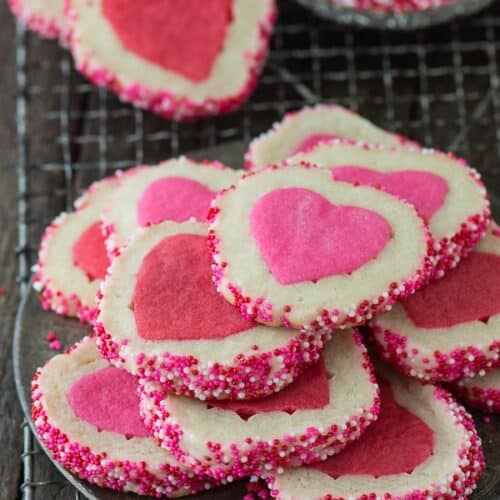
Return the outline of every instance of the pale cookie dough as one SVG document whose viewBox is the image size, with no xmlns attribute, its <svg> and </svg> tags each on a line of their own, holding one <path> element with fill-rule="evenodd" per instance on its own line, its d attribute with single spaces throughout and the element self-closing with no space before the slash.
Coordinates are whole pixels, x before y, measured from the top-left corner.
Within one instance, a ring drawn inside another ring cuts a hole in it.
<svg viewBox="0 0 500 500">
<path fill-rule="evenodd" d="M 201 2 L 194 0 L 177 0 L 148 2 L 147 8 L 138 9 L 136 3 L 119 0 L 70 0 L 67 12 L 71 35 L 71 49 L 78 69 L 91 81 L 114 91 L 123 100 L 167 118 L 180 119 L 194 119 L 233 111 L 242 105 L 256 85 L 262 67 L 266 59 L 276 14 L 275 0 L 205 0 Z"/>
<path fill-rule="evenodd" d="M 40 246 L 38 260 L 34 268 L 33 286 L 40 294 L 41 301 L 44 308 L 65 316 L 76 316 L 82 321 L 92 323 L 96 314 L 96 293 L 109 263 L 106 253 L 105 243 L 100 222 L 100 212 L 116 187 L 119 176 L 114 176 L 92 184 L 81 198 L 75 202 L 75 211 L 61 214 L 45 229 Z"/>
<path fill-rule="evenodd" d="M 333 180 L 354 184 L 374 186 L 413 204 L 419 214 L 428 224 L 434 241 L 433 258 L 435 269 L 432 277 L 441 278 L 448 269 L 455 267 L 461 258 L 465 257 L 484 235 L 491 218 L 489 202 L 485 186 L 481 182 L 479 173 L 467 165 L 464 160 L 437 151 L 405 147 L 393 149 L 358 144 L 348 145 L 335 141 L 328 144 L 321 144 L 312 151 L 296 155 L 288 160 L 287 164 L 293 165 L 302 162 L 311 163 L 319 167 L 329 169 Z"/>
<path fill-rule="evenodd" d="M 194 475 L 191 470 L 181 465 L 167 452 L 158 446 L 142 423 L 139 412 L 139 401 L 136 378 L 122 370 L 111 366 L 98 355 L 94 338 L 86 337 L 68 352 L 54 357 L 42 368 L 38 369 L 32 383 L 32 416 L 39 438 L 53 458 L 73 474 L 92 483 L 115 490 L 159 497 L 183 496 L 210 488 L 215 484 L 211 478 Z"/>
<path fill-rule="evenodd" d="M 319 104 L 315 106 L 303 108 L 286 114 L 281 122 L 275 123 L 271 129 L 252 140 L 245 156 L 245 167 L 249 170 L 257 170 L 269 165 L 279 164 L 284 160 L 295 154 L 312 149 L 321 142 L 336 139 L 356 142 L 360 141 L 369 144 L 381 144 L 389 147 L 411 143 L 408 139 L 381 129 L 353 111 L 338 105 Z"/>
<path fill-rule="evenodd" d="M 319 377 L 304 381 L 299 377 L 295 383 L 302 389 L 294 391 L 294 383 L 286 389 L 286 401 L 281 392 L 264 399 L 239 402 L 204 402 L 172 395 L 159 396 L 156 383 L 142 385 L 141 409 L 145 422 L 165 449 L 199 473 L 207 474 L 225 483 L 250 474 L 269 474 L 274 471 L 283 472 L 283 467 L 302 464 L 323 459 L 342 450 L 350 441 L 357 439 L 367 426 L 376 419 L 379 407 L 378 389 L 371 370 L 371 365 L 358 333 L 349 329 L 335 334 L 326 347 L 323 358 L 324 367 L 313 367 L 308 370 L 322 368 L 324 379 L 319 383 Z M 311 390 L 315 391 L 315 396 L 305 395 Z M 303 378 L 310 376 L 310 372 L 304 372 Z M 321 392 L 321 406 L 317 406 L 320 396 Z"/>
<path fill-rule="evenodd" d="M 442 279 L 433 283 L 395 306 L 391 311 L 374 319 L 370 326 L 375 345 L 383 359 L 390 362 L 405 374 L 427 381 L 449 381 L 483 372 L 497 364 L 500 356 L 500 233 L 497 225 L 491 225 L 486 236 L 462 262 Z"/>
<path fill-rule="evenodd" d="M 274 475 L 269 481 L 272 497 L 281 500 L 361 500 L 369 498 L 420 499 L 467 498 L 473 491 L 484 467 L 482 447 L 471 417 L 441 388 L 430 385 L 425 386 L 384 370 L 384 382 L 381 378 L 381 408 L 379 418 L 359 440 L 337 456 L 311 466 L 287 470 L 283 475 Z"/>
<path fill-rule="evenodd" d="M 99 315 L 96 328 L 99 336 L 98 343 L 102 355 L 115 365 L 122 366 L 145 381 L 157 381 L 164 390 L 202 399 L 243 399 L 262 396 L 276 392 L 288 385 L 310 364 L 317 361 L 329 336 L 329 331 L 306 333 L 288 329 L 263 326 L 244 319 L 236 308 L 226 302 L 217 292 L 212 282 L 210 257 L 207 247 L 207 226 L 197 222 L 174 223 L 165 222 L 139 232 L 114 262 L 108 277 L 102 286 L 99 303 Z"/>
<path fill-rule="evenodd" d="M 431 265 L 429 257 L 430 239 L 427 227 L 410 205 L 374 188 L 353 186 L 331 180 L 329 171 L 303 166 L 267 169 L 246 175 L 238 184 L 217 196 L 212 203 L 209 238 L 214 265 L 214 278 L 220 293 L 230 302 L 238 307 L 243 315 L 264 324 L 309 329 L 346 327 L 361 324 L 378 313 L 388 310 L 397 299 L 412 293 L 427 281 Z"/>
</svg>

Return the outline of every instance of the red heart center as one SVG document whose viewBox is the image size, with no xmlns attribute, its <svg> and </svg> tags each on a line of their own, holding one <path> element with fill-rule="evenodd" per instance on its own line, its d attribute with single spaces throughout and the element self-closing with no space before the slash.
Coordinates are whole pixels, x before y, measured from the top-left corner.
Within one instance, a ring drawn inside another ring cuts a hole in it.
<svg viewBox="0 0 500 500">
<path fill-rule="evenodd" d="M 382 380 L 378 380 L 381 392 L 381 410 L 377 421 L 371 424 L 359 440 L 355 442 L 339 454 L 312 466 L 335 479 L 344 475 L 360 475 L 364 474 L 379 477 L 387 475 L 411 473 L 418 466 L 432 455 L 434 446 L 434 437 L 432 429 L 418 417 L 401 406 L 395 401 L 390 384 Z"/>
<path fill-rule="evenodd" d="M 134 376 L 121 369 L 113 367 L 107 367 L 79 378 L 71 387 L 67 397 L 70 406 L 78 418 L 92 424 L 100 430 L 115 432 L 130 437 L 149 437 L 150 434 L 143 424 L 139 411 L 139 397 L 137 393 L 137 382 Z"/>
<path fill-rule="evenodd" d="M 484 320 L 500 312 L 500 256 L 483 252 L 473 252 L 442 279 L 419 291 L 415 294 L 402 302 L 403 307 L 416 326 L 422 328 L 443 328 L 476 320 Z"/>
<path fill-rule="evenodd" d="M 435 212 L 441 208 L 448 193 L 448 184 L 441 176 L 428 172 L 413 170 L 404 170 L 396 172 L 384 173 L 362 167 L 352 166 L 338 166 L 331 169 L 333 180 L 348 182 L 354 184 L 376 186 L 391 194 L 407 201 L 413 205 L 421 217 L 428 222 Z"/>
<path fill-rule="evenodd" d="M 215 194 L 200 183 L 189 179 L 178 177 L 167 177 L 152 182 L 143 192 L 137 206 L 137 214 L 139 223 L 141 227 L 160 223 L 167 220 L 179 222 L 183 222 L 193 218 L 199 221 L 205 221 L 208 213 L 211 201 Z"/>
<path fill-rule="evenodd" d="M 315 281 L 329 276 L 350 273 L 378 256 L 391 237 L 391 228 L 387 220 L 374 211 L 352 206 L 334 205 L 324 197 L 310 190 L 301 188 L 288 188 L 274 190 L 263 196 L 253 206 L 250 218 L 251 233 L 269 270 L 279 283 L 286 285 L 310 280 Z"/>
<path fill-rule="evenodd" d="M 329 383 L 323 359 L 314 365 L 308 368 L 291 384 L 279 392 L 266 397 L 243 401 L 232 401 L 228 400 L 220 401 L 209 401 L 209 407 L 217 407 L 222 409 L 236 412 L 239 416 L 245 420 L 258 413 L 277 411 L 282 411 L 291 414 L 298 410 L 317 409 L 325 407 L 330 402 L 329 389 Z"/>
<path fill-rule="evenodd" d="M 102 0 L 102 13 L 110 23 L 119 39 L 126 49 L 151 62 L 169 71 L 175 72 L 194 82 L 200 82 L 209 78 L 215 61 L 223 48 L 227 29 L 231 21 L 233 0 L 140 0 Z"/>
<path fill-rule="evenodd" d="M 189 234 L 181 234 L 165 238 L 145 256 L 138 273 L 133 298 L 135 321 L 139 337 L 149 340 L 194 340 L 223 338 L 252 328 L 256 325 L 241 316 L 235 307 L 231 305 L 218 294 L 212 281 L 211 262 L 205 237 Z"/>
<path fill-rule="evenodd" d="M 85 273 L 90 281 L 98 280 L 104 279 L 109 265 L 109 260 L 106 252 L 105 241 L 101 231 L 100 223 L 96 222 L 85 230 L 74 244 L 72 248 L 73 263 Z"/>
</svg>

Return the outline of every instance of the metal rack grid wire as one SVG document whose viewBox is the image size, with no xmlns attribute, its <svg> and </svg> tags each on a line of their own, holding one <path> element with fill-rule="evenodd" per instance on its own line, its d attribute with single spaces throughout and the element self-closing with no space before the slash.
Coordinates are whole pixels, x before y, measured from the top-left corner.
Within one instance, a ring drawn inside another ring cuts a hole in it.
<svg viewBox="0 0 500 500">
<path fill-rule="evenodd" d="M 42 40 L 17 26 L 18 236 L 18 275 L 21 286 L 26 286 L 42 230 L 61 210 L 70 209 L 74 200 L 90 181 L 137 164 L 150 163 L 196 149 L 235 140 L 246 140 L 266 130 L 288 110 L 317 102 L 336 102 L 357 110 L 381 126 L 409 136 L 426 145 L 456 152 L 480 170 L 491 193 L 494 210 L 500 216 L 500 13 L 500 3 L 474 17 L 424 31 L 405 33 L 354 30 L 320 20 L 290 0 L 281 0 L 280 17 L 273 40 L 271 54 L 258 88 L 249 101 L 239 112 L 195 123 L 170 122 L 124 104 L 111 94 L 90 84 L 74 71 L 70 55 L 53 42 Z M 25 499 L 49 498 L 54 481 L 63 481 L 56 473 L 40 478 L 46 458 L 40 451 L 28 428 L 23 426 L 24 450 L 21 458 L 24 465 L 24 480 L 20 488 Z M 77 491 L 64 487 L 64 498 L 78 497 Z"/>
</svg>

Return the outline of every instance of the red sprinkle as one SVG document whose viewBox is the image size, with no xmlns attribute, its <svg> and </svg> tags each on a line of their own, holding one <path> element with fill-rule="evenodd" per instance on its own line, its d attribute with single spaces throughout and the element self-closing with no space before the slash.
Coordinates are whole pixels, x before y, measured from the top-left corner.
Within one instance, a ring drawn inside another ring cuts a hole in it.
<svg viewBox="0 0 500 500">
<path fill-rule="evenodd" d="M 46 340 L 49 342 L 55 341 L 53 340 L 58 340 L 58 339 L 57 335 L 55 331 L 51 331 L 47 333 Z"/>
</svg>

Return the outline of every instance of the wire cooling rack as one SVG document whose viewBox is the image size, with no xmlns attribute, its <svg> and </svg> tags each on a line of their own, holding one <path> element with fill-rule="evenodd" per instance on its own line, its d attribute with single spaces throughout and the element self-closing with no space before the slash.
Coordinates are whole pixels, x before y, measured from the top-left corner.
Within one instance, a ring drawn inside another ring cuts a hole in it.
<svg viewBox="0 0 500 500">
<path fill-rule="evenodd" d="M 428 146 L 455 151 L 480 170 L 491 193 L 495 214 L 500 216 L 500 3 L 472 18 L 424 31 L 409 33 L 358 31 L 320 20 L 290 0 L 280 2 L 280 16 L 273 42 L 271 55 L 257 90 L 243 109 L 234 114 L 191 124 L 169 122 L 121 103 L 111 94 L 88 83 L 74 71 L 71 56 L 54 42 L 44 41 L 17 27 L 18 233 L 18 265 L 20 285 L 25 288 L 43 228 L 63 209 L 70 209 L 73 201 L 91 181 L 117 170 L 145 162 L 150 163 L 192 150 L 235 140 L 247 140 L 267 129 L 288 110 L 317 102 L 335 102 L 354 108 L 383 127 L 405 134 Z M 21 430 L 24 437 L 22 494 L 25 499 L 79 498 L 79 494 L 62 480 L 39 449 L 25 424 Z"/>
</svg>

